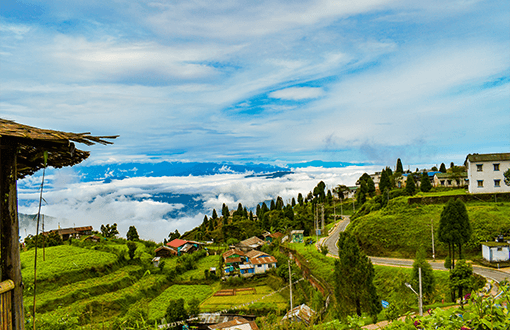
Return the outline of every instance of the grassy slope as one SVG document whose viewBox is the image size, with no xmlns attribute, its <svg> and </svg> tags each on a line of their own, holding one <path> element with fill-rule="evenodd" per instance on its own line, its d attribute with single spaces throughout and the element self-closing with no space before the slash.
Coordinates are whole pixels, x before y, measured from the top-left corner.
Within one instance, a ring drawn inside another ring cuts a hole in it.
<svg viewBox="0 0 510 330">
<path fill-rule="evenodd" d="M 434 229 L 436 255 L 440 257 L 447 254 L 446 246 L 439 242 L 437 238 L 438 234 L 440 214 L 445 204 L 422 205 L 416 204 L 408 205 L 406 197 L 400 197 L 390 201 L 387 207 L 357 218 L 351 224 L 348 229 L 354 233 L 358 238 L 361 246 L 367 254 L 377 256 L 404 257 L 414 257 L 416 250 L 421 246 L 426 247 L 430 254 L 432 249 L 431 236 L 431 221 L 433 221 Z M 499 233 L 510 230 L 510 203 L 476 202 L 466 204 L 473 232 L 471 240 L 465 245 L 471 257 L 480 255 L 480 241 L 491 240 Z"/>
<path fill-rule="evenodd" d="M 42 261 L 42 250 L 38 249 L 37 288 L 37 303 L 38 319 L 53 322 L 64 320 L 76 322 L 85 326 L 92 324 L 109 324 L 136 309 L 150 311 L 151 319 L 162 318 L 166 309 L 169 296 L 184 296 L 188 302 L 194 296 L 204 301 L 212 292 L 212 288 L 206 285 L 173 285 L 171 289 L 164 291 L 172 283 L 167 280 L 166 273 L 156 269 L 146 272 L 138 259 L 130 263 L 120 254 L 103 251 L 126 252 L 125 245 L 112 242 L 103 242 L 100 246 L 92 244 L 86 248 L 67 245 L 45 248 L 46 260 Z M 27 312 L 32 309 L 33 302 L 34 250 L 21 252 L 22 272 L 26 285 L 24 297 Z M 217 267 L 220 255 L 201 258 L 196 264 L 197 268 L 185 272 L 178 277 L 177 282 L 203 278 L 205 269 Z M 177 258 L 165 259 L 165 271 L 175 268 Z M 150 253 L 141 242 L 137 251 L 138 255 Z M 28 312 L 26 320 L 32 320 Z"/>
<path fill-rule="evenodd" d="M 213 311 L 231 308 L 252 302 L 257 301 L 279 309 L 285 309 L 288 303 L 281 295 L 277 293 L 265 298 L 263 298 L 274 291 L 268 286 L 255 286 L 256 293 L 246 292 L 240 293 L 234 296 L 211 296 L 199 306 L 206 311 Z"/>
</svg>

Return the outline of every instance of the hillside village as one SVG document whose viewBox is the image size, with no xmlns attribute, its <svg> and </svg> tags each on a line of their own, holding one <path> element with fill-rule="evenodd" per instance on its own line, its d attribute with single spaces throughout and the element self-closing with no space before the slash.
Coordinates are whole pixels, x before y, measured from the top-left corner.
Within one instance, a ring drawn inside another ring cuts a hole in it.
<svg viewBox="0 0 510 330">
<path fill-rule="evenodd" d="M 327 192 L 322 181 L 304 197 L 301 193 L 287 205 L 280 197 L 249 210 L 240 204 L 235 211 L 223 205 L 220 215 L 216 210 L 197 227 L 181 235 L 176 230 L 160 243 L 141 240 L 134 225 L 126 235 L 127 239 L 120 237 L 116 224 L 104 224 L 99 231 L 90 226 L 53 229 L 25 239 L 22 245 L 21 266 L 25 284 L 23 292 L 27 328 L 31 326 L 33 300 L 37 302 L 38 329 L 81 329 L 96 328 L 125 329 L 188 328 L 211 329 L 352 328 L 354 323 L 365 325 L 384 320 L 392 322 L 399 316 L 419 309 L 414 293 L 401 284 L 415 281 L 412 264 L 420 264 L 432 286 L 422 298 L 430 308 L 451 306 L 463 302 L 463 295 L 457 296 L 450 277 L 456 268 L 449 264 L 455 262 L 461 267 L 464 258 L 470 260 L 467 270 L 473 272 L 471 264 L 498 269 L 510 265 L 510 153 L 502 154 L 470 154 L 463 165 L 412 171 L 404 171 L 399 158 L 394 169 L 387 167 L 380 172 L 361 175 L 355 187 L 337 186 Z M 410 260 L 409 268 L 366 265 L 370 270 L 377 307 L 364 307 L 355 320 L 356 310 L 342 302 L 341 281 L 342 248 L 334 256 L 325 243 L 330 235 L 338 234 L 340 224 L 348 224 L 344 239 L 354 236 L 359 255 L 405 258 Z M 462 242 L 464 249 L 456 257 L 440 239 L 440 219 L 450 200 L 466 204 L 471 228 L 469 238 Z M 469 274 L 469 280 L 459 292 L 475 290 L 508 290 L 504 285 L 489 284 L 483 276 Z M 38 246 L 37 299 L 35 293 L 34 251 Z M 388 329 L 400 329 L 396 321 L 387 325 Z M 442 270 L 433 270 L 428 263 L 441 266 Z M 430 229 L 437 241 L 431 246 Z M 510 299 L 510 291 L 504 291 L 503 299 Z M 42 260 L 41 249 L 46 251 Z"/>
</svg>

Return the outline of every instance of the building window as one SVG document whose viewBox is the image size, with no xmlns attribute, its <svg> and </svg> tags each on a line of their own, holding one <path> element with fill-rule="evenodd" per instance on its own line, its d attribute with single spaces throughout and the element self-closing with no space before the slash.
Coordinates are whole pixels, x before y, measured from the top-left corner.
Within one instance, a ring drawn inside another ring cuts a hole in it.
<svg viewBox="0 0 510 330">
<path fill-rule="evenodd" d="M 477 172 L 482 172 L 483 170 L 483 164 L 479 164 L 475 165 L 477 166 Z"/>
<path fill-rule="evenodd" d="M 496 187 L 500 187 L 501 180 L 499 179 L 495 179 L 494 182 L 494 186 Z"/>
<path fill-rule="evenodd" d="M 444 186 L 445 184 L 445 180 L 441 180 L 440 182 L 441 186 Z"/>
<path fill-rule="evenodd" d="M 483 180 L 478 180 L 477 183 L 477 187 L 479 188 L 483 188 Z"/>
<path fill-rule="evenodd" d="M 499 171 L 500 169 L 500 165 L 498 162 L 497 164 L 493 164 L 494 167 L 494 171 Z"/>
<path fill-rule="evenodd" d="M 449 186 L 451 186 L 452 182 L 452 180 L 447 180 Z"/>
</svg>

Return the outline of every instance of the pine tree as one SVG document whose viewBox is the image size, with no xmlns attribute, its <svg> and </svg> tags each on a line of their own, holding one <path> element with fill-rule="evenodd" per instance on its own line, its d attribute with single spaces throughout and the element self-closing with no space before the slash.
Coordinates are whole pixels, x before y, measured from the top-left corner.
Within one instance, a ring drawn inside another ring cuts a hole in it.
<svg viewBox="0 0 510 330">
<path fill-rule="evenodd" d="M 218 217 L 217 213 L 215 209 L 213 209 L 212 215 L 212 219 L 216 220 Z"/>
<path fill-rule="evenodd" d="M 447 172 L 446 167 L 444 163 L 441 163 L 439 171 L 443 173 L 446 173 Z"/>
<path fill-rule="evenodd" d="M 388 190 L 391 190 L 392 186 L 391 187 L 391 182 L 388 171 L 384 170 L 382 170 L 381 175 L 379 186 L 379 189 L 381 193 L 385 193 L 387 189 Z"/>
<path fill-rule="evenodd" d="M 368 190 L 367 185 L 365 181 L 361 181 L 360 186 L 360 187 L 357 191 L 357 203 L 360 205 L 364 204 L 366 201 L 366 197 Z"/>
<path fill-rule="evenodd" d="M 339 258 L 335 262 L 335 279 L 336 285 L 335 290 L 335 294 L 339 308 L 339 316 L 344 319 L 349 315 L 355 313 L 360 317 L 364 311 L 375 318 L 382 309 L 382 307 L 373 282 L 374 278 L 374 269 L 370 260 L 360 249 L 354 236 L 348 232 L 341 232 L 339 236 L 338 243 Z"/>
<path fill-rule="evenodd" d="M 450 199 L 441 212 L 438 236 L 439 241 L 448 244 L 449 250 L 449 254 L 451 261 L 451 266 L 455 268 L 455 244 L 459 249 L 459 259 L 462 259 L 462 245 L 470 239 L 472 231 L 467 211 L 463 202 L 458 199 Z"/>
<path fill-rule="evenodd" d="M 432 188 L 429 177 L 427 172 L 426 171 L 422 173 L 422 175 L 420 185 L 420 187 L 421 191 L 425 192 L 429 192 Z"/>
<path fill-rule="evenodd" d="M 367 191 L 368 195 L 372 197 L 374 196 L 376 191 L 375 184 L 372 178 L 370 177 L 369 176 L 366 182 L 367 186 Z"/>
<path fill-rule="evenodd" d="M 301 193 L 299 193 L 297 198 L 299 205 L 300 205 L 302 206 L 304 202 L 303 199 L 303 197 Z"/>
<path fill-rule="evenodd" d="M 414 176 L 412 174 L 408 174 L 406 182 L 406 185 L 405 190 L 407 194 L 411 196 L 415 194 L 416 190 L 416 185 L 414 180 Z"/>
<path fill-rule="evenodd" d="M 136 226 L 130 226 L 126 235 L 126 237 L 128 241 L 132 241 L 139 240 L 139 236 L 135 227 Z"/>
<path fill-rule="evenodd" d="M 229 216 L 229 211 L 228 206 L 224 203 L 223 202 L 222 209 L 222 215 L 224 219 L 224 222 L 226 218 L 227 220 Z"/>
<path fill-rule="evenodd" d="M 402 163 L 400 158 L 398 158 L 397 161 L 396 167 L 396 171 L 394 172 L 399 173 L 403 173 L 403 168 Z"/>
</svg>

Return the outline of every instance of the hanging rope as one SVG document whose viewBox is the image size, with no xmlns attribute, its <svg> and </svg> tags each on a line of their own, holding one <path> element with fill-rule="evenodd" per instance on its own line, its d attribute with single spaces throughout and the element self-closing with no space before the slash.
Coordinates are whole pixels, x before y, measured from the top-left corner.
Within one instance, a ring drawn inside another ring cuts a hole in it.
<svg viewBox="0 0 510 330">
<path fill-rule="evenodd" d="M 37 280 L 36 282 L 37 262 L 37 250 L 39 230 L 40 217 L 41 213 L 42 198 L 46 166 L 48 157 L 48 153 L 46 150 L 44 153 L 44 163 L 42 180 L 40 189 L 39 208 L 38 206 L 37 221 L 36 229 L 35 244 L 35 248 L 34 271 L 34 288 L 33 311 L 33 330 L 36 330 L 36 286 Z"/>
</svg>

